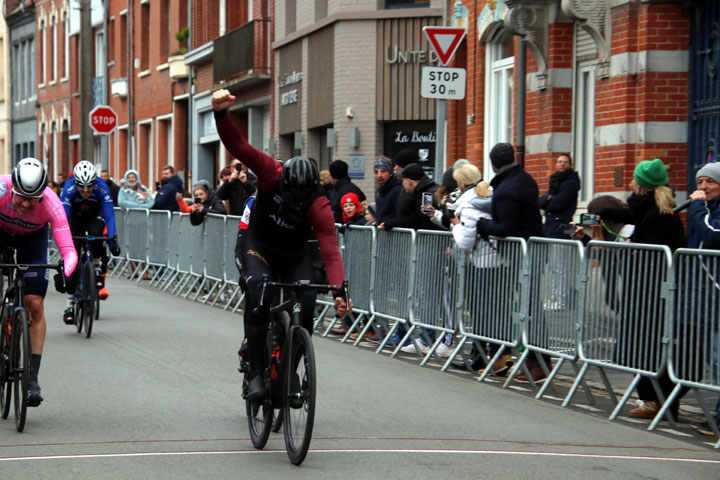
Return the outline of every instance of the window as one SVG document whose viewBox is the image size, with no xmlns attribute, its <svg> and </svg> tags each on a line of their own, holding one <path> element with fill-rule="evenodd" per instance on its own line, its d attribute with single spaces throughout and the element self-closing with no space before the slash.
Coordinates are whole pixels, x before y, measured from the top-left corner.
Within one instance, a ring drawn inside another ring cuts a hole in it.
<svg viewBox="0 0 720 480">
<path fill-rule="evenodd" d="M 159 30 L 160 54 L 161 62 L 164 63 L 169 56 L 170 48 L 170 20 L 171 16 L 170 9 L 169 0 L 161 0 L 160 5 L 160 21 Z"/>
<path fill-rule="evenodd" d="M 67 79 L 69 75 L 69 61 L 70 55 L 69 26 L 69 20 L 67 12 L 64 12 L 63 15 L 64 42 L 63 50 L 64 54 L 64 65 L 63 78 Z"/>
<path fill-rule="evenodd" d="M 57 24 L 57 17 L 53 17 L 52 22 L 52 42 L 53 46 L 51 76 L 51 81 L 55 82 L 57 80 L 58 66 L 58 59 Z"/>
<path fill-rule="evenodd" d="M 574 163 L 581 180 L 581 188 L 579 196 L 579 202 L 589 202 L 593 195 L 594 134 L 595 96 L 595 68 L 593 64 L 587 65 L 579 64 L 577 72 L 577 82 L 575 104 L 574 133 Z"/>
<path fill-rule="evenodd" d="M 385 9 L 404 8 L 430 7 L 430 0 L 385 0 Z"/>
<path fill-rule="evenodd" d="M 496 143 L 503 142 L 512 143 L 513 123 L 514 88 L 514 66 L 513 39 L 511 35 L 504 41 L 488 43 L 486 47 L 486 76 L 485 133 L 485 143 L 484 148 L 486 159 L 490 150 Z M 494 175 L 489 161 L 484 161 L 484 178 L 490 178 Z"/>
<path fill-rule="evenodd" d="M 140 70 L 145 71 L 149 69 L 150 65 L 149 66 L 150 47 L 149 43 L 150 39 L 150 6 L 149 1 L 145 3 L 141 4 L 141 44 L 140 48 L 141 52 L 140 57 Z"/>
<path fill-rule="evenodd" d="M 296 16 L 297 18 L 296 6 L 297 0 L 286 0 L 285 5 L 285 13 L 286 17 L 285 28 L 285 35 L 292 33 L 296 31 Z"/>
<path fill-rule="evenodd" d="M 120 56 L 119 60 L 120 68 L 120 75 L 125 75 L 127 68 L 127 60 L 128 50 L 127 37 L 128 33 L 127 24 L 127 14 L 123 13 L 120 17 Z"/>
<path fill-rule="evenodd" d="M 41 50 L 40 55 L 41 60 L 40 65 L 40 77 L 41 85 L 44 85 L 46 81 L 46 66 L 47 62 L 46 49 L 46 34 L 45 22 L 41 20 L 40 31 L 40 35 L 42 40 L 40 46 Z"/>
</svg>

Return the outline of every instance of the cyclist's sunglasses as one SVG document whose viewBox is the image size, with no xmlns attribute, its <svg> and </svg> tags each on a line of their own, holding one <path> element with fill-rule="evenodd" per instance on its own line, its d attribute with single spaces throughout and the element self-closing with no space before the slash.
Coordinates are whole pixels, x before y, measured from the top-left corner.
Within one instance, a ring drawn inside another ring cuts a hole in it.
<svg viewBox="0 0 720 480">
<path fill-rule="evenodd" d="M 76 184 L 78 188 L 78 189 L 87 190 L 88 190 L 94 187 L 94 184 L 90 184 L 86 185 Z"/>
<path fill-rule="evenodd" d="M 28 202 L 32 204 L 34 204 L 38 203 L 42 200 L 42 196 L 32 197 L 27 196 L 19 194 L 13 190 L 13 195 L 17 196 L 21 202 L 27 201 Z"/>
</svg>

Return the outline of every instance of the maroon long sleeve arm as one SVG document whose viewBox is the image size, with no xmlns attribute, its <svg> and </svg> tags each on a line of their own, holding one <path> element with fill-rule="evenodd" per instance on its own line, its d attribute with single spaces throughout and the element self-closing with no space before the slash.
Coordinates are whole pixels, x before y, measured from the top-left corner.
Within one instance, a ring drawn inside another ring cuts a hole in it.
<svg viewBox="0 0 720 480">
<path fill-rule="evenodd" d="M 215 111 L 215 117 L 217 130 L 223 144 L 235 158 L 240 158 L 257 177 L 257 188 L 264 191 L 270 191 L 274 189 L 280 174 L 280 164 L 270 156 L 250 145 L 240 130 L 232 121 L 226 111 Z M 342 260 L 337 242 L 337 236 L 334 226 L 334 220 L 330 204 L 326 197 L 320 196 L 314 200 L 309 209 L 306 218 L 308 222 L 314 229 L 328 278 L 329 284 L 341 285 L 345 277 Z"/>
</svg>

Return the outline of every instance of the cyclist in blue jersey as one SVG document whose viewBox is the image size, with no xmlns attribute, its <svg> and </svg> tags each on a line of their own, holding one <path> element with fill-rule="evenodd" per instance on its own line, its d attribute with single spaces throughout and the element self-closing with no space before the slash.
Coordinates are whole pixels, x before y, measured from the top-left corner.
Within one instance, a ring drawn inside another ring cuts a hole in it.
<svg viewBox="0 0 720 480">
<path fill-rule="evenodd" d="M 96 168 L 90 161 L 82 160 L 74 167 L 73 176 L 68 179 L 60 196 L 70 227 L 73 236 L 103 236 L 106 227 L 108 237 L 116 236 L 116 230 L 112 196 L 110 190 L 105 182 L 97 176 Z M 91 247 L 93 256 L 96 260 L 95 266 L 98 282 L 99 298 L 105 300 L 109 295 L 105 285 L 105 277 L 108 261 L 106 250 L 103 243 L 96 243 Z M 65 324 L 74 325 L 75 321 L 73 310 L 74 292 L 80 269 L 77 269 L 67 282 L 68 302 L 63 318 Z M 115 256 L 120 255 L 120 249 L 116 242 L 108 242 L 111 253 Z"/>
</svg>

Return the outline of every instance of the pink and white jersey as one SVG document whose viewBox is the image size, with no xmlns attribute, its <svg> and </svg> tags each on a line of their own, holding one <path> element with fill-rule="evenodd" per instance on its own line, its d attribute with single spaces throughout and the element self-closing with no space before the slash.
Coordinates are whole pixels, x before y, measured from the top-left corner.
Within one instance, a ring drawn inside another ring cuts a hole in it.
<svg viewBox="0 0 720 480">
<path fill-rule="evenodd" d="M 72 238 L 64 208 L 59 198 L 50 188 L 46 187 L 44 191 L 42 200 L 38 205 L 35 211 L 29 215 L 20 217 L 12 204 L 12 182 L 11 175 L 0 175 L 0 228 L 6 233 L 13 236 L 24 236 L 38 230 L 49 222 L 55 242 L 58 247 L 64 261 L 65 276 L 69 276 L 74 270 L 78 261 L 77 253 L 73 243 Z"/>
</svg>

